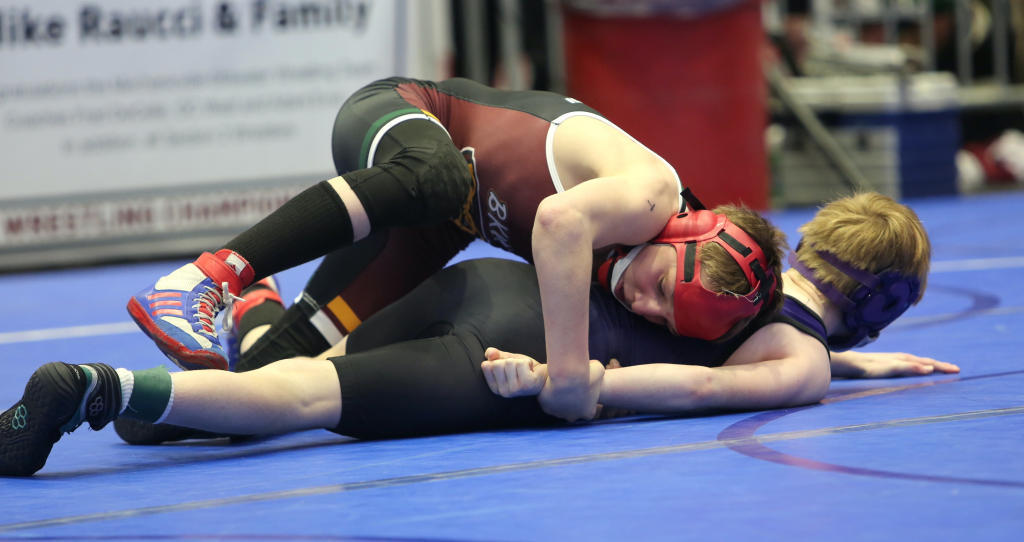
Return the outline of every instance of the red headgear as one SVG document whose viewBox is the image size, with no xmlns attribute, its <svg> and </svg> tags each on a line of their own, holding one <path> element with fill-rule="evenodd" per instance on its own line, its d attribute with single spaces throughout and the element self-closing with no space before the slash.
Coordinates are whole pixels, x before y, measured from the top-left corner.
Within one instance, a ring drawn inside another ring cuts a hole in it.
<svg viewBox="0 0 1024 542">
<path fill-rule="evenodd" d="M 774 294 L 777 281 L 759 245 L 745 232 L 722 215 L 709 211 L 686 189 L 682 195 L 694 210 L 674 216 L 659 235 L 650 242 L 654 244 L 669 244 L 675 247 L 678 258 L 677 272 L 674 293 L 674 318 L 677 332 L 681 335 L 708 340 L 720 338 L 742 319 L 755 315 Z M 752 288 L 750 293 L 744 296 L 714 293 L 706 289 L 700 279 L 700 250 L 709 242 L 716 243 L 728 252 L 742 269 Z M 609 284 L 612 268 L 621 255 L 607 260 L 598 271 L 599 283 L 612 290 L 614 285 Z"/>
</svg>

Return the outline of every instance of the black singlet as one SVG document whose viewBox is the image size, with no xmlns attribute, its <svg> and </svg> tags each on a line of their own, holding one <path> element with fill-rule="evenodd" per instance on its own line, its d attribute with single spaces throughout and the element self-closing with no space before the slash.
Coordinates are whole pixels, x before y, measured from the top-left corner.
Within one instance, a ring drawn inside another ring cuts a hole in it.
<svg viewBox="0 0 1024 542">
<path fill-rule="evenodd" d="M 531 266 L 506 260 L 484 259 L 463 262 L 440 271 L 400 300 L 382 310 L 354 330 L 347 343 L 348 355 L 331 359 L 337 369 L 342 391 L 342 418 L 335 432 L 361 438 L 392 438 L 546 424 L 559 421 L 541 411 L 535 397 L 506 399 L 490 392 L 481 370 L 485 349 L 491 346 L 546 362 L 544 328 L 536 270 Z M 749 330 L 741 336 L 720 345 L 672 334 L 624 309 L 605 291 L 596 287 L 591 289 L 589 356 L 606 364 L 613 357 L 624 366 L 652 363 L 672 363 L 718 367 L 756 330 Z M 774 321 L 789 323 L 824 342 L 824 326 L 813 314 L 787 297 L 786 308 Z"/>
<path fill-rule="evenodd" d="M 749 327 L 731 340 L 719 343 L 682 336 L 670 336 L 664 328 L 632 313 L 615 300 L 611 293 L 594 285 L 590 297 L 589 344 L 591 358 L 607 363 L 613 357 L 624 367 L 652 363 L 671 363 L 712 367 L 721 367 L 737 349 L 761 327 Z M 827 348 L 826 329 L 820 317 L 794 298 L 786 295 L 782 310 L 764 323 L 786 323 L 815 338 Z"/>
</svg>

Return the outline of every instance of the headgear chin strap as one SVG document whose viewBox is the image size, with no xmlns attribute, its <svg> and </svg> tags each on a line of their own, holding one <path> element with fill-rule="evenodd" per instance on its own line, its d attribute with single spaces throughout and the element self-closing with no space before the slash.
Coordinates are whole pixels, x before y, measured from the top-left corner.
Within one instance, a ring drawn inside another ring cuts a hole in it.
<svg viewBox="0 0 1024 542">
<path fill-rule="evenodd" d="M 614 293 L 623 275 L 625 270 L 644 247 L 648 246 L 648 242 L 632 248 L 629 252 L 623 252 L 623 250 L 618 248 L 610 254 L 608 260 L 598 269 L 599 280 L 603 285 Z M 621 304 L 631 311 L 631 307 L 624 301 L 617 296 L 614 296 Z"/>
<path fill-rule="evenodd" d="M 764 303 L 771 301 L 777 282 L 759 245 L 745 232 L 722 215 L 709 211 L 686 189 L 682 195 L 693 210 L 673 217 L 651 244 L 670 244 L 676 249 L 678 261 L 674 294 L 674 318 L 677 334 L 707 340 L 716 339 L 724 335 L 741 320 L 756 315 Z M 750 293 L 744 296 L 715 293 L 707 290 L 700 280 L 700 251 L 708 243 L 716 243 L 729 253 L 743 271 L 752 288 Z M 627 254 L 620 250 L 603 264 L 598 272 L 599 282 L 614 293 L 622 272 L 639 250 L 646 244 L 633 249 Z"/>
<path fill-rule="evenodd" d="M 828 251 L 814 250 L 824 261 L 860 284 L 847 297 L 835 287 L 816 278 L 812 270 L 798 260 L 795 252 L 790 254 L 788 263 L 842 311 L 843 321 L 849 331 L 848 335 L 828 337 L 829 349 L 836 351 L 843 351 L 864 346 L 877 339 L 880 331 L 894 321 L 919 299 L 921 283 L 917 277 L 903 275 L 895 271 L 886 270 L 876 275 L 847 263 Z M 798 243 L 797 251 L 801 250 Z"/>
</svg>

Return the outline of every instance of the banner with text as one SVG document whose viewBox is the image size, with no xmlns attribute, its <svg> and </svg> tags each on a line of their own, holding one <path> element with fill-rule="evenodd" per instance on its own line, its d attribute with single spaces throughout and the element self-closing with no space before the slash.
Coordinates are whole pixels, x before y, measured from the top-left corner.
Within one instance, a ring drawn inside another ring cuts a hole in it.
<svg viewBox="0 0 1024 542">
<path fill-rule="evenodd" d="M 268 193 L 293 194 L 295 186 L 333 175 L 330 141 L 334 118 L 343 101 L 363 84 L 401 72 L 403 0 L 35 0 L 31 2 L 0 0 L 0 217 L 0 249 L 57 242 L 204 229 L 203 216 L 210 216 L 220 230 L 231 223 L 231 209 L 237 209 L 237 225 L 244 226 L 269 207 L 238 202 L 280 200 Z M 225 200 L 204 205 L 224 212 L 195 215 L 171 210 L 170 201 L 202 200 L 205 195 Z M 117 226 L 117 217 L 132 217 L 130 227 Z"/>
</svg>

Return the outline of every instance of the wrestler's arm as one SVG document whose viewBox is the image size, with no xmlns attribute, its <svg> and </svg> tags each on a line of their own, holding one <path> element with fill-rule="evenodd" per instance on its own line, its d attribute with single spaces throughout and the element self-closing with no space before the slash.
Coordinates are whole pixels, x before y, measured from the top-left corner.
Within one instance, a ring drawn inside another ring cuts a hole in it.
<svg viewBox="0 0 1024 542">
<path fill-rule="evenodd" d="M 906 353 L 884 353 L 848 351 L 844 352 L 833 352 L 831 356 L 832 376 L 855 379 L 888 378 L 907 376 L 919 376 L 937 373 L 958 373 L 961 369 L 956 365 L 936 360 L 931 358 L 921 357 Z"/>
<path fill-rule="evenodd" d="M 600 371 L 589 363 L 588 348 L 589 297 L 593 254 L 595 248 L 618 244 L 641 244 L 659 233 L 670 216 L 677 211 L 678 197 L 674 179 L 670 181 L 662 174 L 638 175 L 592 179 L 564 192 L 547 197 L 539 206 L 532 237 L 534 261 L 537 269 L 547 341 L 548 380 L 539 400 L 547 413 L 572 421 L 592 418 L 596 409 L 596 384 Z"/>
<path fill-rule="evenodd" d="M 759 331 L 742 345 L 724 366 L 716 368 L 683 365 L 655 364 L 634 366 L 606 372 L 602 381 L 599 403 L 605 406 L 651 413 L 673 413 L 708 408 L 748 410 L 791 407 L 816 403 L 825 396 L 831 380 L 827 352 L 820 343 L 783 324 L 772 324 Z"/>
</svg>

